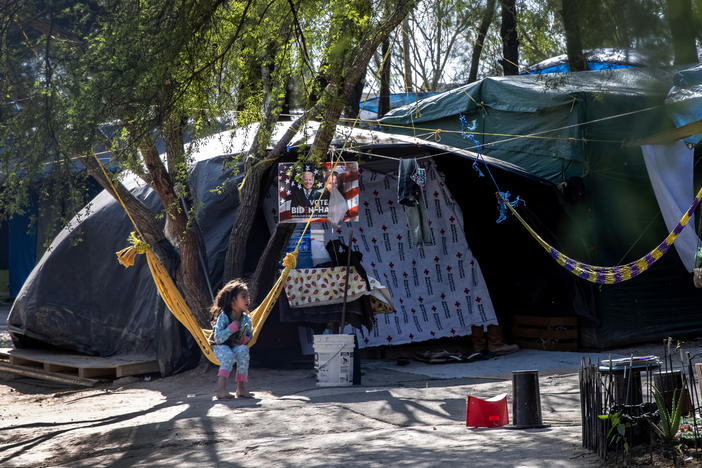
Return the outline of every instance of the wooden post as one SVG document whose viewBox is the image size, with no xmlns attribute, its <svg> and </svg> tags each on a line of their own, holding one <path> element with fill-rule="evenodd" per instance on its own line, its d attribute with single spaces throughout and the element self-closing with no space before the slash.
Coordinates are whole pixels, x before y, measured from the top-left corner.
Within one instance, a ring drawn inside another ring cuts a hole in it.
<svg viewBox="0 0 702 468">
<path fill-rule="evenodd" d="M 695 367 L 699 389 L 700 394 L 702 395 L 702 363 L 695 363 Z"/>
</svg>

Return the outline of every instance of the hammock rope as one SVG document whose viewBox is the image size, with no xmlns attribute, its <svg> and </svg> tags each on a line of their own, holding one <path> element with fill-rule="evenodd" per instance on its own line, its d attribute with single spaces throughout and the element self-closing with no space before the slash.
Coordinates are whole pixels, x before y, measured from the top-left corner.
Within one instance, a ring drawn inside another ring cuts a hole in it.
<svg viewBox="0 0 702 468">
<path fill-rule="evenodd" d="M 497 193 L 503 205 L 507 207 L 534 238 L 549 254 L 557 263 L 578 277 L 597 284 L 616 284 L 634 278 L 648 269 L 667 252 L 689 222 L 702 198 L 702 188 L 700 188 L 694 200 L 677 225 L 659 245 L 647 254 L 635 261 L 621 265 L 608 267 L 589 265 L 570 258 L 550 245 L 537 234 L 519 214 L 511 203 L 503 197 L 502 193 Z"/>
<path fill-rule="evenodd" d="M 210 362 L 219 365 L 219 361 L 215 357 L 205 333 L 199 326 L 178 289 L 165 268 L 144 238 L 106 170 L 94 151 L 93 155 L 119 203 L 125 211 L 135 229 L 130 235 L 128 239 L 130 246 L 116 253 L 119 262 L 126 268 L 133 265 L 137 255 L 142 254 L 146 255 L 148 265 L 155 284 L 161 297 L 168 308 L 180 323 L 188 330 L 195 340 L 202 352 Z"/>
</svg>

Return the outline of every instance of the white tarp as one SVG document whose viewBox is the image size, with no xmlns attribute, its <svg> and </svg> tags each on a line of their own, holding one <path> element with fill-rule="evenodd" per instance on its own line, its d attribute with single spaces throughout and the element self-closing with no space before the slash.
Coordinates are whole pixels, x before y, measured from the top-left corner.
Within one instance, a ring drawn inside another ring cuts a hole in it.
<svg viewBox="0 0 702 468">
<path fill-rule="evenodd" d="M 646 145 L 641 147 L 648 174 L 665 223 L 670 232 L 675 228 L 683 215 L 689 208 L 695 196 L 693 184 L 693 175 L 694 151 L 681 141 L 667 145 Z M 693 218 L 686 228 L 681 232 L 674 245 L 686 269 L 692 273 L 695 254 L 698 243 L 698 238 L 695 232 L 695 224 Z"/>
</svg>

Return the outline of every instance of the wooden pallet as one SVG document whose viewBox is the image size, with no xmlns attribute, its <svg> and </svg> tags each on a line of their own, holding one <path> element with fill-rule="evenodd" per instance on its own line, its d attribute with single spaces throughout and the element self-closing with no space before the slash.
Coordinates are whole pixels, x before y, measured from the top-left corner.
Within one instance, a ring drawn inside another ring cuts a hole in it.
<svg viewBox="0 0 702 468">
<path fill-rule="evenodd" d="M 550 317 L 528 316 L 514 316 L 513 337 L 516 344 L 523 348 L 547 350 L 573 351 L 577 351 L 578 341 L 578 322 L 577 317 Z"/>
<path fill-rule="evenodd" d="M 7 361 L 0 361 L 0 371 L 13 373 L 31 377 L 80 385 L 91 386 L 103 379 L 111 380 L 127 376 L 159 372 L 158 362 L 144 355 L 125 355 L 106 358 L 49 350 L 18 349 L 0 350 L 0 357 L 7 356 Z"/>
</svg>

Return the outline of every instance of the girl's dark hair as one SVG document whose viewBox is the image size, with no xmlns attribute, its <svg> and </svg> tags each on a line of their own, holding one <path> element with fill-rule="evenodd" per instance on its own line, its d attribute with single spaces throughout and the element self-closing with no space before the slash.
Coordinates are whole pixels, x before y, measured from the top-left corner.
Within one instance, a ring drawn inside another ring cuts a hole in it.
<svg viewBox="0 0 702 468">
<path fill-rule="evenodd" d="M 216 320 L 220 313 L 225 312 L 228 316 L 231 315 L 231 302 L 243 291 L 248 290 L 247 284 L 241 279 L 234 279 L 225 284 L 219 291 L 210 309 L 211 319 L 212 321 Z"/>
</svg>

